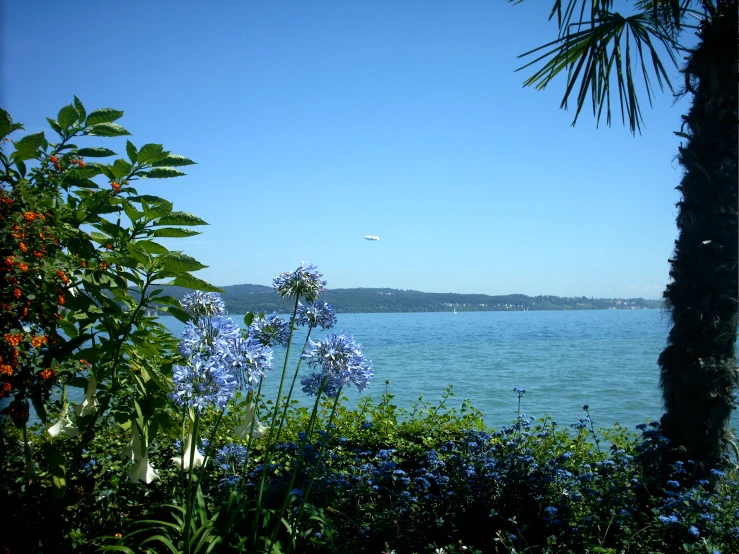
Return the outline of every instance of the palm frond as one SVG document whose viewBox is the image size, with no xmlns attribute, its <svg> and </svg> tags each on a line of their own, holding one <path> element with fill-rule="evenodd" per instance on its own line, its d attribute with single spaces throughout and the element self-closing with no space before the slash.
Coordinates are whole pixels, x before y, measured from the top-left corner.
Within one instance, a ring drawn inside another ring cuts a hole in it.
<svg viewBox="0 0 739 554">
<path fill-rule="evenodd" d="M 611 124 L 611 85 L 614 78 L 618 89 L 622 123 L 627 121 L 632 132 L 640 131 L 643 123 L 637 83 L 639 72 L 650 106 L 654 92 L 652 72 L 661 91 L 666 87 L 673 91 L 668 74 L 659 56 L 658 46 L 663 46 L 673 64 L 677 65 L 675 54 L 676 44 L 674 39 L 652 15 L 652 11 L 638 13 L 626 17 L 606 10 L 613 2 L 593 0 L 570 0 L 564 7 L 561 0 L 556 0 L 552 14 L 557 16 L 561 31 L 557 39 L 519 56 L 538 56 L 517 71 L 542 63 L 538 70 L 525 81 L 524 85 L 543 90 L 563 71 L 567 72 L 566 88 L 561 105 L 564 110 L 568 108 L 571 94 L 577 90 L 575 116 L 572 125 L 576 123 L 589 95 L 593 113 L 599 124 L 604 110 L 607 124 Z M 579 16 L 575 11 L 579 4 Z"/>
</svg>

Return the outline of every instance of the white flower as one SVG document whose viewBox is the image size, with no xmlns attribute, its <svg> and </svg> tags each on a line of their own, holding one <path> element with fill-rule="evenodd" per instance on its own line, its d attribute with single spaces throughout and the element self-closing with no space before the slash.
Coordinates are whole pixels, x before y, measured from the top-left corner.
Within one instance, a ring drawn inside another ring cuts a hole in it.
<svg viewBox="0 0 739 554">
<path fill-rule="evenodd" d="M 251 438 L 260 438 L 266 433 L 269 428 L 268 426 L 262 424 L 255 416 L 255 406 L 253 401 L 249 401 L 246 406 L 246 416 L 243 424 L 236 427 L 233 430 L 237 437 L 244 440 L 251 432 Z"/>
<path fill-rule="evenodd" d="M 47 431 L 52 438 L 56 438 L 60 436 L 74 437 L 79 435 L 79 430 L 71 421 L 67 412 L 64 412 L 60 417 L 59 421 L 54 425 L 50 427 Z"/>
<path fill-rule="evenodd" d="M 141 441 L 137 422 L 131 421 L 132 435 L 128 445 L 119 452 L 119 456 L 124 459 L 133 460 L 134 464 L 128 474 L 129 478 L 132 482 L 143 481 L 147 484 L 151 483 L 154 479 L 158 478 L 158 474 L 150 464 L 148 460 L 148 452 L 147 445 Z"/>
<path fill-rule="evenodd" d="M 132 431 L 132 435 L 128 445 L 119 452 L 119 456 L 123 459 L 127 459 L 132 460 L 137 459 L 135 454 L 141 451 L 141 447 L 139 435 L 138 426 L 135 421 L 131 423 Z"/>
<path fill-rule="evenodd" d="M 135 462 L 128 475 L 131 482 L 144 481 L 147 485 L 159 476 L 150 464 L 148 460 L 148 452 L 145 448 L 142 454 Z"/>
<path fill-rule="evenodd" d="M 85 400 L 79 405 L 74 405 L 73 409 L 78 417 L 85 417 L 92 414 L 96 411 L 98 404 L 95 396 L 97 385 L 96 378 L 91 374 L 87 384 Z"/>
<path fill-rule="evenodd" d="M 176 456 L 172 458 L 173 463 L 186 472 L 190 470 L 190 461 L 192 455 L 192 467 L 194 468 L 202 466 L 205 460 L 203 456 L 199 451 L 194 444 L 195 442 L 195 438 L 191 427 L 188 432 L 184 454 L 184 461 L 182 456 Z"/>
</svg>

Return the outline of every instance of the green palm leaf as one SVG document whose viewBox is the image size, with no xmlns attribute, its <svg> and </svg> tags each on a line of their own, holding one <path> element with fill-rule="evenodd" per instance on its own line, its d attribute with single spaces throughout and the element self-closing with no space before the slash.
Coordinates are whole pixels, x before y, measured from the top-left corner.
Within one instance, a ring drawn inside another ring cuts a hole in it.
<svg viewBox="0 0 739 554">
<path fill-rule="evenodd" d="M 643 120 L 639 95 L 645 93 L 651 106 L 655 80 L 661 91 L 666 87 L 673 90 L 669 77 L 659 54 L 664 49 L 673 65 L 677 65 L 675 53 L 678 48 L 675 30 L 683 18 L 685 0 L 655 2 L 644 0 L 636 4 L 642 11 L 626 16 L 610 11 L 613 0 L 569 0 L 564 6 L 562 0 L 556 0 L 550 14 L 550 19 L 556 16 L 559 28 L 559 37 L 518 57 L 537 56 L 517 70 L 540 66 L 523 84 L 542 90 L 562 72 L 566 72 L 566 87 L 561 106 L 566 110 L 574 93 L 575 99 L 575 124 L 589 96 L 593 114 L 599 124 L 604 112 L 607 124 L 611 125 L 611 88 L 617 87 L 622 123 L 627 121 L 632 132 L 640 131 Z M 666 10 L 674 5 L 678 6 L 677 12 Z"/>
</svg>

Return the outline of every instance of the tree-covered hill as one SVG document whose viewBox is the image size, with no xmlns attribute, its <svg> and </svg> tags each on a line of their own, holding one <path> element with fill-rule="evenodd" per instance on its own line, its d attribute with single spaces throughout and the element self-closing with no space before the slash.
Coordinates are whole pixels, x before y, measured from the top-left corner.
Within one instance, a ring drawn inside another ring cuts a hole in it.
<svg viewBox="0 0 739 554">
<path fill-rule="evenodd" d="M 437 312 L 446 311 L 487 311 L 566 310 L 633 309 L 660 308 L 660 301 L 637 298 L 627 299 L 598 299 L 582 297 L 576 298 L 549 296 L 532 297 L 520 294 L 490 296 L 482 294 L 430 293 L 417 291 L 382 288 L 354 288 L 350 289 L 332 289 L 325 292 L 321 298 L 331 303 L 339 313 Z M 270 313 L 291 311 L 292 307 L 290 303 L 277 296 L 270 286 L 243 284 L 222 287 L 224 300 L 228 311 L 234 314 L 243 314 L 250 311 Z M 170 293 L 180 299 L 188 290 L 172 286 Z"/>
</svg>

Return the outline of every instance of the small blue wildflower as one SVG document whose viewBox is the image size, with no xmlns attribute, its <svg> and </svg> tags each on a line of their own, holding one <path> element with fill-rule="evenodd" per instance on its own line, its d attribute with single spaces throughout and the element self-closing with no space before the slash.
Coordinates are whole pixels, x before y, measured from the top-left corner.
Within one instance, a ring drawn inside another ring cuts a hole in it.
<svg viewBox="0 0 739 554">
<path fill-rule="evenodd" d="M 672 515 L 667 516 L 661 515 L 657 518 L 665 525 L 669 525 L 678 523 L 678 519 L 676 515 Z"/>
<path fill-rule="evenodd" d="M 322 279 L 322 274 L 315 265 L 305 263 L 301 262 L 296 271 L 280 273 L 273 281 L 273 286 L 276 292 L 283 298 L 290 300 L 291 299 L 304 298 L 311 303 L 316 300 L 319 294 L 325 291 L 326 281 Z"/>
<path fill-rule="evenodd" d="M 688 534 L 695 538 L 699 538 L 700 536 L 699 530 L 694 526 L 692 524 L 688 529 Z"/>
<path fill-rule="evenodd" d="M 526 390 L 520 387 L 516 387 L 512 390 L 515 392 L 519 394 L 519 396 L 520 396 L 526 393 Z"/>
<path fill-rule="evenodd" d="M 672 480 L 668 480 L 666 483 L 667 486 L 676 489 L 680 487 L 680 483 L 678 481 Z"/>
</svg>

